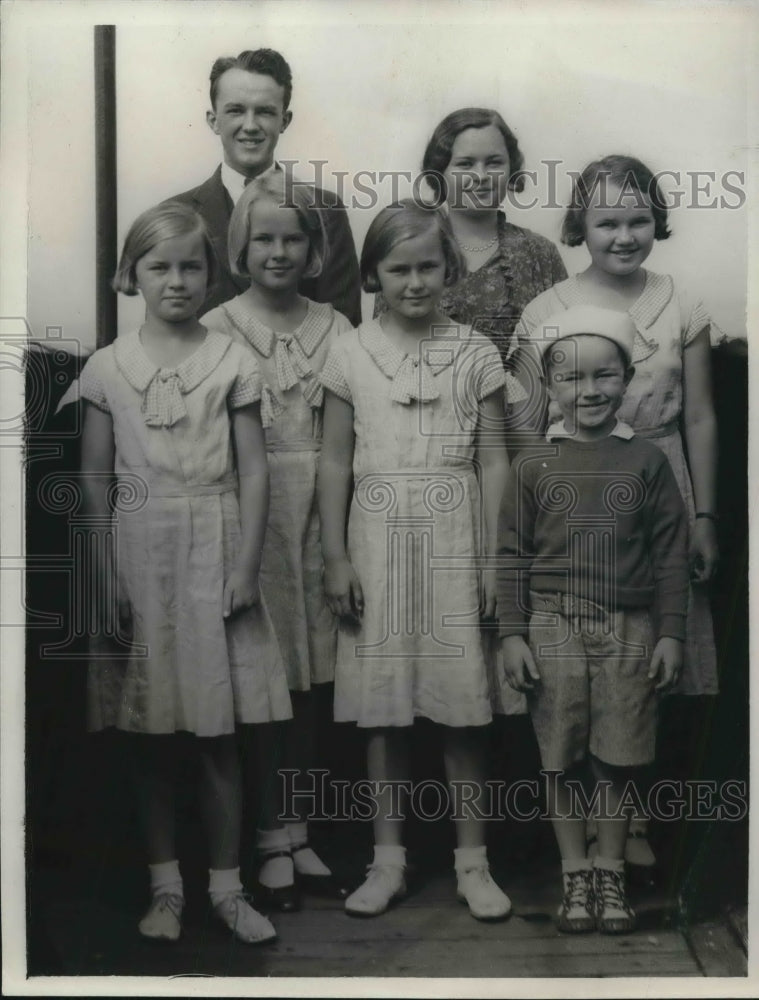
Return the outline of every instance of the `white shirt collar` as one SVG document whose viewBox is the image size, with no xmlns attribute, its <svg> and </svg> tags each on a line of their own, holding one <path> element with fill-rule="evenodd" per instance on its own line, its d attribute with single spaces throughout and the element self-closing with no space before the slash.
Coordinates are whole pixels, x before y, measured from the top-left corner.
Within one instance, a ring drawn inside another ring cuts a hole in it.
<svg viewBox="0 0 759 1000">
<path fill-rule="evenodd" d="M 546 440 L 549 441 L 564 437 L 571 438 L 575 436 L 566 429 L 563 419 L 555 423 L 549 427 L 546 433 Z M 629 440 L 634 437 L 634 431 L 629 425 L 618 419 L 615 426 L 608 436 L 618 437 L 624 440 Z"/>
<path fill-rule="evenodd" d="M 247 178 L 229 166 L 226 162 L 222 162 L 221 167 L 221 177 L 222 183 L 229 194 L 234 204 L 236 204 L 243 192 L 246 185 Z M 269 167 L 257 176 L 261 177 L 279 169 L 275 161 Z"/>
</svg>

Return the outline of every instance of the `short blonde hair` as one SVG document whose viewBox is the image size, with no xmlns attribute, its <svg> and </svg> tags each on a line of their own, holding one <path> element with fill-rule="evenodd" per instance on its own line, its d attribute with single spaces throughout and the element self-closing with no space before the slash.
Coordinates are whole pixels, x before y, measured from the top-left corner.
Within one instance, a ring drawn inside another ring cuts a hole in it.
<svg viewBox="0 0 759 1000">
<path fill-rule="evenodd" d="M 115 291 L 131 296 L 138 295 L 138 289 L 135 270 L 137 262 L 163 240 L 186 236 L 194 232 L 202 237 L 207 261 L 209 290 L 217 280 L 219 264 L 204 220 L 194 209 L 184 203 L 168 201 L 146 210 L 134 221 L 127 234 L 117 270 L 112 281 L 112 286 Z"/>
<path fill-rule="evenodd" d="M 322 213 L 315 205 L 315 189 L 298 183 L 288 182 L 283 171 L 274 171 L 248 182 L 232 213 L 228 233 L 228 254 L 231 271 L 234 275 L 249 277 L 247 266 L 247 254 L 251 231 L 250 215 L 253 205 L 260 200 L 267 199 L 275 202 L 279 207 L 292 209 L 296 214 L 300 227 L 309 240 L 309 251 L 307 265 L 302 277 L 309 278 L 318 276 L 321 272 L 328 253 L 328 244 Z"/>
</svg>

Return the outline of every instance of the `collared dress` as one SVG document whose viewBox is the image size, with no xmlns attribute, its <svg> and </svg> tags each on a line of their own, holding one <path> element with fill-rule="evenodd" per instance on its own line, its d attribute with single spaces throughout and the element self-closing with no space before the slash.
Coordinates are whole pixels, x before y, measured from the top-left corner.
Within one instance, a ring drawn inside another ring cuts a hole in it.
<svg viewBox="0 0 759 1000">
<path fill-rule="evenodd" d="M 340 622 L 335 682 L 335 720 L 357 722 L 360 727 L 409 726 L 418 715 L 449 726 L 484 725 L 491 720 L 489 680 L 483 655 L 479 614 L 479 576 L 475 558 L 482 553 L 482 504 L 473 462 L 475 437 L 481 400 L 502 389 L 505 377 L 499 354 L 487 337 L 455 324 L 420 344 L 419 357 L 404 354 L 385 334 L 378 319 L 361 325 L 356 335 L 338 338 L 319 377 L 325 387 L 352 406 L 354 417 L 354 490 L 349 513 L 348 555 L 364 589 L 364 612 L 359 624 Z"/>
<path fill-rule="evenodd" d="M 507 371 L 515 345 L 513 334 L 517 323 L 526 305 L 539 294 L 567 276 L 567 272 L 557 248 L 550 240 L 532 231 L 508 222 L 504 213 L 499 210 L 497 217 L 497 247 L 489 258 L 475 271 L 463 275 L 456 284 L 445 289 L 439 303 L 439 309 L 458 323 L 472 326 L 489 337 L 498 348 Z M 379 292 L 375 300 L 375 316 L 385 311 L 386 305 Z M 510 375 L 507 385 L 513 382 Z"/>
<path fill-rule="evenodd" d="M 265 430 L 270 473 L 270 507 L 259 578 L 285 662 L 290 690 L 307 691 L 314 684 L 333 681 L 336 643 L 336 621 L 325 600 L 316 483 L 322 435 L 323 388 L 317 376 L 336 337 L 353 329 L 349 321 L 329 305 L 308 300 L 307 315 L 295 331 L 285 334 L 270 329 L 251 313 L 241 295 L 207 314 L 202 321 L 223 332 L 250 351 L 264 377 L 264 408 L 272 423 Z"/>
<path fill-rule="evenodd" d="M 646 280 L 642 293 L 628 311 L 637 328 L 632 360 L 636 372 L 627 389 L 618 414 L 619 419 L 630 425 L 638 436 L 651 439 L 668 457 L 687 510 L 691 531 L 695 522 L 694 495 L 680 428 L 683 402 L 683 351 L 711 321 L 701 301 L 679 292 L 670 276 L 645 271 Z M 685 694 L 716 694 L 718 689 L 715 642 L 708 595 L 704 587 L 691 586 L 683 672 L 675 691 Z M 577 276 L 573 276 L 538 296 L 525 310 L 516 331 L 520 343 L 528 345 L 545 319 L 557 312 L 588 301 Z M 559 416 L 554 409 L 552 418 Z"/>
<path fill-rule="evenodd" d="M 229 411 L 261 400 L 262 376 L 251 356 L 221 333 L 209 330 L 203 343 L 175 369 L 158 368 L 148 359 L 135 330 L 90 357 L 81 374 L 80 395 L 112 417 L 115 446 L 115 472 L 122 496 L 115 513 L 119 588 L 130 604 L 132 654 L 116 657 L 115 644 L 100 635 L 93 644 L 88 679 L 89 727 L 96 730 L 111 726 L 131 732 L 162 734 L 187 731 L 203 738 L 234 733 L 235 722 L 260 723 L 292 717 L 283 663 L 265 601 L 224 621 L 223 588 L 240 552 L 241 530 Z"/>
</svg>

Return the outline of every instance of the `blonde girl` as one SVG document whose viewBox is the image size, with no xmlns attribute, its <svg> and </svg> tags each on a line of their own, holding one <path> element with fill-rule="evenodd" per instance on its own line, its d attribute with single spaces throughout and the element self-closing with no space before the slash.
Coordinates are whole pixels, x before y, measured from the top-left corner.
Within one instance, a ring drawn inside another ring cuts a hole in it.
<svg viewBox="0 0 759 1000">
<path fill-rule="evenodd" d="M 325 600 L 316 491 L 316 480 L 321 446 L 323 390 L 318 377 L 334 339 L 352 328 L 348 320 L 328 303 L 317 303 L 298 294 L 301 281 L 318 275 L 328 252 L 321 213 L 313 206 L 314 191 L 286 182 L 283 172 L 274 172 L 249 183 L 235 207 L 229 227 L 229 256 L 232 273 L 250 279 L 248 290 L 204 316 L 204 321 L 228 334 L 250 354 L 262 371 L 266 384 L 264 404 L 274 417 L 265 434 L 271 484 L 271 500 L 261 566 L 261 584 L 285 662 L 294 713 L 293 721 L 284 727 L 271 727 L 259 757 L 265 765 L 272 760 L 274 748 L 279 766 L 304 777 L 294 783 L 299 786 L 314 762 L 314 709 L 311 688 L 334 680 L 336 621 Z M 298 908 L 301 891 L 342 899 L 348 893 L 308 843 L 308 798 L 296 795 L 285 803 L 277 774 L 261 775 L 266 789 L 258 816 L 257 850 L 261 859 L 258 894 L 270 905 L 284 911 Z M 282 823 L 282 807 L 293 820 Z"/>
<path fill-rule="evenodd" d="M 239 876 L 241 784 L 234 734 L 236 722 L 261 723 L 291 716 L 282 659 L 257 585 L 268 499 L 268 479 L 260 404 L 263 379 L 252 358 L 226 337 L 199 322 L 196 316 L 217 267 L 203 220 L 188 206 L 167 202 L 140 215 L 128 233 L 113 286 L 128 295 L 142 293 L 147 311 L 144 324 L 90 357 L 81 376 L 81 394 L 86 402 L 82 440 L 82 467 L 88 513 L 118 535 L 114 559 L 99 545 L 98 588 L 117 594 L 120 616 L 131 632 L 132 652 L 126 661 L 108 658 L 109 640 L 103 633 L 89 675 L 90 725 L 93 730 L 113 726 L 126 732 L 133 752 L 153 899 L 138 928 L 145 938 L 174 941 L 180 936 L 184 896 L 175 843 L 175 788 L 179 732 L 192 734 L 197 752 L 200 803 L 207 830 L 210 867 L 209 892 L 214 913 L 242 942 L 261 942 L 275 937 L 273 925 L 246 902 Z M 109 501 L 113 479 L 130 483 L 142 495 L 131 513 L 112 511 Z"/>
</svg>

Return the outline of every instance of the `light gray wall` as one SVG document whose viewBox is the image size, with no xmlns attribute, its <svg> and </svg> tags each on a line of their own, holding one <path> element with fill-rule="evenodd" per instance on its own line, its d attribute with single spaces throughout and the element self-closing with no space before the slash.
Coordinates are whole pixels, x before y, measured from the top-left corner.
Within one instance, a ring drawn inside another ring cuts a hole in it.
<svg viewBox="0 0 759 1000">
<path fill-rule="evenodd" d="M 418 171 L 425 142 L 438 120 L 455 108 L 475 103 L 499 109 L 519 137 L 528 169 L 538 170 L 538 182 L 525 193 L 543 202 L 550 194 L 548 169 L 541 160 L 557 160 L 558 200 L 563 203 L 570 188 L 566 173 L 607 152 L 631 152 L 655 169 L 680 172 L 680 182 L 667 178 L 664 189 L 681 193 L 683 206 L 693 201 L 693 181 L 687 172 L 712 171 L 717 179 L 697 197 L 702 205 L 721 198 L 734 207 L 740 197 L 723 187 L 726 171 L 746 171 L 746 69 L 749 39 L 745 11 L 723 5 L 704 10 L 673 5 L 465 4 L 329 4 L 222 7 L 224 27 L 209 8 L 183 4 L 181 23 L 176 5 L 140 4 L 118 5 L 117 38 L 119 229 L 121 237 L 138 211 L 206 179 L 219 161 L 220 145 L 205 123 L 208 72 L 215 56 L 263 46 L 278 48 L 294 70 L 293 123 L 279 143 L 277 157 L 328 160 L 324 186 L 338 188 L 329 170 L 349 171 L 343 187 L 349 206 L 355 191 L 349 180 L 359 170 Z M 61 326 L 94 345 L 94 212 L 92 56 L 91 25 L 37 25 L 28 33 L 29 187 L 30 210 L 28 312 L 35 336 L 44 337 L 46 325 Z M 746 270 L 746 209 L 681 207 L 671 215 L 672 239 L 656 245 L 648 264 L 699 289 L 720 327 L 731 336 L 745 336 Z M 511 220 L 557 240 L 562 213 L 559 208 L 506 206 Z M 120 332 L 141 320 L 141 301 L 120 298 Z M 349 212 L 358 247 L 375 211 L 354 207 Z M 586 266 L 586 251 L 561 249 L 570 272 Z M 376 185 L 378 207 L 392 199 L 389 179 Z M 312 176 L 307 161 L 298 168 L 303 177 Z"/>
</svg>

